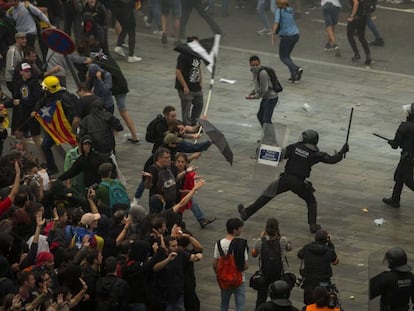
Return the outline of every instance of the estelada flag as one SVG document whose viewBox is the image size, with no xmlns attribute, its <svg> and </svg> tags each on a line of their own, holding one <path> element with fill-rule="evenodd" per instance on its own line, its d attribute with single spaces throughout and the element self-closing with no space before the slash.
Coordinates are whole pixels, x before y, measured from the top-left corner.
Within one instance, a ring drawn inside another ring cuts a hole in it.
<svg viewBox="0 0 414 311">
<path fill-rule="evenodd" d="M 3 122 L 0 125 L 0 127 L 3 127 L 3 129 L 8 128 L 9 124 L 8 112 L 4 105 L 5 104 L 0 104 L 0 116 L 4 117 L 3 118 Z"/>
<path fill-rule="evenodd" d="M 70 124 L 66 117 L 60 100 L 56 100 L 50 104 L 45 106 L 35 113 L 35 117 L 36 119 L 44 129 L 52 138 L 57 145 L 64 143 L 68 143 L 73 146 L 77 146 L 76 138 L 73 132 Z"/>
</svg>

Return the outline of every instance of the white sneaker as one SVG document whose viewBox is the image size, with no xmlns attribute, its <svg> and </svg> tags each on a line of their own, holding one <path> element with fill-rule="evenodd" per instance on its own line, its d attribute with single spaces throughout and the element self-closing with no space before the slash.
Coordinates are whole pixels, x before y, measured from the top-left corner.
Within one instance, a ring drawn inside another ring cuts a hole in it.
<svg viewBox="0 0 414 311">
<path fill-rule="evenodd" d="M 163 31 L 162 33 L 162 30 L 154 30 L 152 33 L 155 35 L 162 35 Z"/>
<path fill-rule="evenodd" d="M 257 32 L 258 35 L 265 35 L 269 33 L 270 31 L 271 33 L 270 29 L 264 28 L 258 31 Z"/>
<path fill-rule="evenodd" d="M 129 47 L 128 43 L 123 43 L 122 46 L 123 47 L 127 49 L 129 48 Z"/>
<path fill-rule="evenodd" d="M 142 61 L 142 58 L 141 57 L 133 56 L 129 56 L 128 58 L 128 62 L 130 63 Z"/>
<path fill-rule="evenodd" d="M 126 55 L 122 47 L 117 46 L 117 47 L 114 48 L 114 52 L 123 57 L 127 56 Z"/>
</svg>

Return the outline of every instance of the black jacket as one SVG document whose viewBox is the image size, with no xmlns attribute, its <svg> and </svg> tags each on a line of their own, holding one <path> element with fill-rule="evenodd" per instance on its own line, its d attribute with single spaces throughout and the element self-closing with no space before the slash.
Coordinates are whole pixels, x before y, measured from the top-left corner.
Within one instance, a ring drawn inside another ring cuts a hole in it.
<svg viewBox="0 0 414 311">
<path fill-rule="evenodd" d="M 95 150 L 103 154 L 108 155 L 114 150 L 115 146 L 115 140 L 114 136 L 113 131 L 122 131 L 123 127 L 119 120 L 109 112 L 94 105 L 93 104 L 90 114 L 80 121 L 80 132 L 79 134 L 81 137 L 87 134 L 91 136 L 93 141 L 93 145 Z"/>
<path fill-rule="evenodd" d="M 285 167 L 285 173 L 288 175 L 292 175 L 302 179 L 308 178 L 310 175 L 312 166 L 320 162 L 330 164 L 334 164 L 342 160 L 344 155 L 341 151 L 332 156 L 324 152 L 319 151 L 319 150 L 316 146 L 302 143 L 303 142 L 299 142 L 294 144 L 287 146 L 285 153 L 284 158 L 288 160 Z"/>
<path fill-rule="evenodd" d="M 98 184 L 101 180 L 98 173 L 98 169 L 101 164 L 107 162 L 111 162 L 109 159 L 92 150 L 86 155 L 82 154 L 77 158 L 73 164 L 68 170 L 58 177 L 58 179 L 63 181 L 72 178 L 82 172 L 84 173 L 84 183 L 85 187 L 89 187 L 94 184 Z"/>
<path fill-rule="evenodd" d="M 385 306 L 391 307 L 390 311 L 400 307 L 402 308 L 397 310 L 408 310 L 408 307 L 410 299 L 414 304 L 414 274 L 411 272 L 385 271 L 370 279 L 369 286 L 369 291 L 370 299 L 373 299 L 381 294 L 381 303 Z"/>
<path fill-rule="evenodd" d="M 310 279 L 322 281 L 329 281 L 332 276 L 332 271 L 331 264 L 337 262 L 337 256 L 333 247 L 329 247 L 326 243 L 318 242 L 313 242 L 304 246 L 298 253 L 298 257 L 303 260 L 304 269 L 303 274 L 304 278 L 310 280 Z"/>
<path fill-rule="evenodd" d="M 96 285 L 96 310 L 100 310 L 121 311 L 128 310 L 128 304 L 129 288 L 128 283 L 114 275 L 107 275 L 100 278 Z"/>
</svg>

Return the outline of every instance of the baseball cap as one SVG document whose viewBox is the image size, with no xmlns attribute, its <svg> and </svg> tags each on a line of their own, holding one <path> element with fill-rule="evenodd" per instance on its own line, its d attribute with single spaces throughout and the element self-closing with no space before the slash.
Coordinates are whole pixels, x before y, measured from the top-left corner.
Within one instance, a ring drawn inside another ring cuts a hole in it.
<svg viewBox="0 0 414 311">
<path fill-rule="evenodd" d="M 101 218 L 100 214 L 96 213 L 85 213 L 81 218 L 81 223 L 89 226 L 93 221 L 98 220 Z"/>
<path fill-rule="evenodd" d="M 30 71 L 31 69 L 31 65 L 25 62 L 23 63 L 22 63 L 20 67 L 21 71 Z"/>
<path fill-rule="evenodd" d="M 27 37 L 26 34 L 27 33 L 21 32 L 17 32 L 15 35 L 15 39 L 19 38 L 23 38 Z"/>
<path fill-rule="evenodd" d="M 175 143 L 173 144 L 179 143 L 183 141 L 184 140 L 176 135 L 177 134 L 172 133 L 168 133 L 164 138 L 164 143 L 168 145 L 168 144 Z"/>
</svg>

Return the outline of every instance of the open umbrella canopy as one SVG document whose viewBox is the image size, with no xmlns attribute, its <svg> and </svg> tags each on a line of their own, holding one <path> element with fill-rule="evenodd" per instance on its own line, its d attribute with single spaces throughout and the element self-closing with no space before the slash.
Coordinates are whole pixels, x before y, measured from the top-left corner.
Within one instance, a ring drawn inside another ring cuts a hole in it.
<svg viewBox="0 0 414 311">
<path fill-rule="evenodd" d="M 199 122 L 201 125 L 204 131 L 209 137 L 214 145 L 216 145 L 227 161 L 232 165 L 233 161 L 233 153 L 223 133 L 216 128 L 212 123 L 206 120 L 200 119 Z"/>
</svg>

